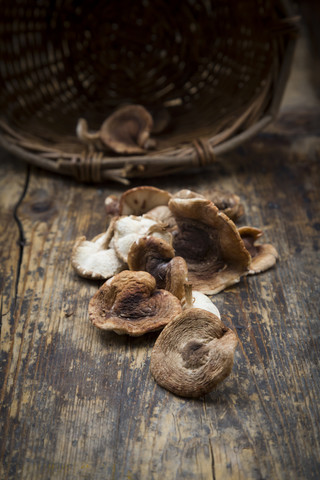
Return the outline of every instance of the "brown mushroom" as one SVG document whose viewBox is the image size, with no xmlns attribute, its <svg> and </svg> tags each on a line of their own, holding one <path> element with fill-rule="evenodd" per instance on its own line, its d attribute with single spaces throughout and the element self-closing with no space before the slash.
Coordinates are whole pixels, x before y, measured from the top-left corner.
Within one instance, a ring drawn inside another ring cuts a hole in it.
<svg viewBox="0 0 320 480">
<path fill-rule="evenodd" d="M 108 117 L 102 125 L 100 131 L 100 138 L 103 143 L 117 153 L 124 154 L 142 154 L 149 148 L 155 145 L 150 138 L 150 134 L 153 124 L 152 118 L 149 112 L 141 105 L 125 105 L 127 106 L 121 107 Z"/>
<path fill-rule="evenodd" d="M 170 193 L 164 190 L 149 186 L 141 186 L 139 187 L 135 187 L 124 192 L 120 198 L 115 195 L 109 195 L 105 200 L 105 207 L 108 219 L 116 216 L 127 215 L 133 215 L 140 216 L 144 214 L 149 218 L 151 218 L 160 223 L 166 223 L 170 221 L 169 218 L 174 219 L 168 207 L 168 203 L 171 197 Z"/>
<path fill-rule="evenodd" d="M 276 249 L 270 244 L 255 245 L 255 242 L 264 234 L 260 229 L 248 226 L 245 226 L 238 229 L 240 235 L 243 241 L 246 248 L 250 254 L 251 260 L 248 274 L 254 274 L 262 272 L 274 266 L 278 258 L 278 253 Z"/>
<path fill-rule="evenodd" d="M 214 189 L 210 190 L 208 196 L 205 196 L 196 192 L 187 189 L 183 189 L 174 194 L 173 198 L 187 199 L 198 198 L 206 198 L 214 203 L 217 208 L 234 221 L 239 219 L 244 213 L 244 209 L 242 204 L 240 202 L 240 197 L 224 190 Z"/>
<path fill-rule="evenodd" d="M 73 248 L 71 258 L 71 263 L 76 272 L 82 277 L 96 279 L 107 279 L 118 273 L 126 267 L 125 263 L 118 257 L 115 251 L 111 246 L 111 240 L 113 235 L 114 223 L 112 222 L 106 232 L 99 234 L 90 241 L 87 240 L 85 236 L 82 236 L 77 239 Z"/>
<path fill-rule="evenodd" d="M 234 354 L 237 343 L 237 338 L 233 331 L 225 326 L 217 316 L 202 309 L 192 308 L 181 313 L 164 328 L 157 339 L 151 354 L 151 372 L 157 383 L 176 395 L 184 397 L 200 397 L 211 391 L 230 374 L 233 366 Z"/>
<path fill-rule="evenodd" d="M 171 198 L 171 194 L 164 190 L 155 187 L 149 186 L 140 186 L 128 190 L 121 195 L 119 206 L 119 211 L 120 215 L 142 215 L 154 208 L 160 206 L 164 205 L 168 205 L 168 203 Z"/>
<path fill-rule="evenodd" d="M 127 334 L 133 336 L 140 336 L 146 333 L 161 329 L 181 312 L 182 308 L 179 300 L 169 292 L 161 289 L 156 289 L 156 282 L 153 276 L 146 272 L 136 272 L 125 270 L 104 283 L 97 292 L 91 299 L 89 303 L 89 316 L 92 323 L 99 329 L 109 331 L 113 331 L 119 334 Z"/>
<path fill-rule="evenodd" d="M 188 271 L 186 261 L 181 257 L 176 257 L 172 246 L 162 239 L 151 236 L 146 236 L 133 243 L 128 254 L 128 265 L 130 270 L 145 271 L 149 272 L 156 280 L 157 288 L 166 289 L 181 300 L 184 295 L 184 285 L 187 280 Z"/>
<path fill-rule="evenodd" d="M 244 208 L 242 204 L 239 196 L 224 190 L 214 189 L 209 192 L 208 197 L 217 207 L 220 210 L 226 215 L 234 221 L 236 221 L 243 216 L 244 212 Z"/>
<path fill-rule="evenodd" d="M 180 198 L 174 198 L 170 200 L 169 207 L 176 219 L 177 227 L 172 233 L 173 237 L 173 246 L 177 256 L 182 256 L 187 262 L 189 274 L 189 280 L 195 289 L 207 294 L 214 294 L 239 281 L 242 275 L 247 274 L 251 258 L 240 236 L 234 223 L 211 202 L 203 198 L 197 197 L 188 199 Z"/>
</svg>

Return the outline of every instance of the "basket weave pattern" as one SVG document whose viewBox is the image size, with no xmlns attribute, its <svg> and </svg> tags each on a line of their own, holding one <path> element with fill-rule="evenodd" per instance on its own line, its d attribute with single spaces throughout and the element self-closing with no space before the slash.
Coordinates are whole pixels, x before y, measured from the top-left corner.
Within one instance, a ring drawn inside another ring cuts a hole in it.
<svg viewBox="0 0 320 480">
<path fill-rule="evenodd" d="M 0 142 L 5 148 L 33 164 L 86 181 L 118 180 L 125 183 L 131 176 L 147 177 L 177 172 L 190 167 L 199 167 L 214 162 L 217 156 L 229 150 L 264 127 L 276 114 L 288 74 L 297 30 L 295 20 L 282 2 L 271 0 L 198 1 L 170 2 L 145 0 L 134 2 L 119 0 L 89 2 L 49 0 L 1 1 L 2 11 L 0 19 Z M 132 104 L 142 105 L 152 112 L 165 108 L 171 115 L 171 128 L 156 137 L 157 148 L 143 155 L 127 156 L 87 150 L 76 136 L 76 125 L 80 117 L 86 118 L 91 128 L 96 129 L 119 105 Z"/>
</svg>

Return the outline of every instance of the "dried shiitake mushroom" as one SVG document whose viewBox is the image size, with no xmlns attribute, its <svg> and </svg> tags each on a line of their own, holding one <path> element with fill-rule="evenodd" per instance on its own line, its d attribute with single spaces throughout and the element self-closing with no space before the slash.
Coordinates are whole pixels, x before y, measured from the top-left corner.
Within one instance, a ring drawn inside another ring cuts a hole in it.
<svg viewBox="0 0 320 480">
<path fill-rule="evenodd" d="M 153 127 L 153 120 L 151 115 L 142 105 L 126 105 L 119 108 L 110 115 L 103 123 L 98 131 L 91 132 L 89 131 L 87 122 L 84 118 L 80 118 L 77 123 L 76 132 L 78 138 L 90 148 L 96 148 L 100 150 L 107 149 L 120 154 L 144 154 L 148 150 L 154 148 L 156 144 L 155 140 L 150 138 L 150 133 Z"/>
<path fill-rule="evenodd" d="M 174 194 L 172 198 L 184 198 L 182 199 L 200 198 L 207 199 L 213 202 L 217 208 L 234 221 L 238 220 L 244 213 L 244 209 L 242 204 L 240 202 L 240 197 L 224 190 L 214 189 L 210 190 L 208 197 L 203 196 L 203 195 L 193 191 L 187 189 L 183 189 Z"/>
<path fill-rule="evenodd" d="M 124 192 L 119 199 L 114 195 L 109 195 L 105 200 L 105 207 L 108 216 L 133 215 L 140 216 L 158 207 L 164 207 L 169 208 L 167 206 L 171 196 L 169 192 L 150 186 L 141 186 L 139 187 L 135 187 Z"/>
<path fill-rule="evenodd" d="M 249 252 L 251 257 L 251 261 L 248 274 L 254 274 L 262 272 L 274 266 L 278 258 L 278 253 L 276 249 L 270 244 L 255 245 L 255 242 L 264 234 L 261 230 L 253 227 L 245 226 L 238 229 L 240 235 L 243 241 L 245 246 Z"/>
<path fill-rule="evenodd" d="M 151 356 L 151 372 L 157 383 L 176 395 L 184 397 L 200 397 L 211 391 L 230 374 L 233 366 L 234 354 L 237 343 L 237 339 L 232 330 L 226 327 L 216 315 L 199 308 L 192 308 L 184 311 L 168 324 L 160 334 L 153 348 Z"/>
<path fill-rule="evenodd" d="M 158 330 L 162 328 L 182 311 L 180 301 L 168 291 L 156 289 L 156 282 L 153 276 L 146 272 L 137 272 L 125 270 L 104 283 L 97 292 L 91 299 L 89 303 L 89 316 L 92 323 L 101 330 L 113 331 L 119 334 L 127 334 L 133 336 L 140 336 L 146 333 Z"/>
<path fill-rule="evenodd" d="M 184 286 L 187 280 L 188 272 L 186 261 L 181 257 L 175 257 L 174 249 L 169 243 L 160 238 L 151 236 L 141 237 L 141 238 L 131 245 L 128 255 L 128 265 L 131 270 L 146 271 L 153 275 L 156 280 L 157 288 L 161 288 L 167 290 L 176 296 L 181 300 L 184 295 Z"/>
<path fill-rule="evenodd" d="M 239 218 L 243 216 L 244 212 L 244 208 L 242 204 L 239 196 L 224 190 L 214 189 L 210 191 L 209 199 L 215 204 L 217 208 L 234 221 L 238 220 Z"/>
<path fill-rule="evenodd" d="M 150 135 L 153 125 L 152 115 L 141 105 L 126 105 L 118 109 L 107 118 L 102 125 L 100 131 L 100 138 L 102 142 L 116 153 L 125 154 L 140 154 L 145 153 L 147 149 L 153 148 L 155 145 L 154 141 L 150 139 Z"/>
<path fill-rule="evenodd" d="M 177 229 L 172 231 L 174 248 L 177 256 L 182 256 L 187 262 L 189 274 L 189 280 L 195 289 L 207 294 L 216 294 L 228 286 L 238 282 L 242 275 L 247 274 L 251 260 L 250 254 L 247 250 L 233 221 L 224 214 L 210 201 L 200 197 L 192 198 L 174 198 L 170 200 L 169 207 L 176 219 Z"/>
<path fill-rule="evenodd" d="M 71 263 L 76 272 L 82 277 L 96 279 L 107 279 L 118 273 L 126 267 L 125 263 L 118 257 L 114 249 L 109 245 L 113 234 L 114 223 L 111 223 L 107 231 L 96 236 L 90 241 L 87 240 L 85 236 L 78 237 L 72 250 Z"/>
<path fill-rule="evenodd" d="M 140 186 L 128 190 L 122 194 L 120 199 L 119 206 L 119 215 L 140 215 L 144 214 L 154 208 L 160 206 L 167 205 L 172 196 L 169 192 L 155 187 L 149 186 Z"/>
</svg>

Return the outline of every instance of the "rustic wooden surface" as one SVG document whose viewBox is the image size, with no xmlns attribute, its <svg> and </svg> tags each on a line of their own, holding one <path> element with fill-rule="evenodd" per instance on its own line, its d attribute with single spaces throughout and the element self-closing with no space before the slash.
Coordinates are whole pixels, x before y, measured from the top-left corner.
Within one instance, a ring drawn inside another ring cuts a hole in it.
<svg viewBox="0 0 320 480">
<path fill-rule="evenodd" d="M 105 229 L 104 200 L 109 193 L 120 194 L 125 188 L 116 184 L 89 186 L 31 167 L 2 151 L 0 159 L 1 247 L 1 423 L 0 450 L 2 479 L 152 479 L 247 479 L 320 479 L 319 412 L 319 306 L 320 290 L 319 247 L 320 218 L 319 214 L 320 104 L 306 73 L 306 45 L 300 42 L 294 69 L 277 122 L 246 144 L 226 156 L 223 164 L 206 172 L 153 180 L 146 183 L 174 191 L 187 187 L 208 195 L 213 187 L 223 187 L 240 195 L 247 212 L 239 225 L 249 224 L 263 229 L 265 241 L 272 242 L 279 252 L 280 259 L 275 268 L 263 274 L 244 279 L 241 283 L 213 297 L 226 324 L 236 331 L 239 341 L 232 374 L 218 389 L 200 400 L 181 399 L 157 386 L 149 372 L 150 354 L 157 334 L 135 338 L 100 333 L 88 322 L 87 305 L 99 284 L 77 277 L 70 264 L 70 254 L 75 238 L 84 233 L 89 239 Z"/>
</svg>

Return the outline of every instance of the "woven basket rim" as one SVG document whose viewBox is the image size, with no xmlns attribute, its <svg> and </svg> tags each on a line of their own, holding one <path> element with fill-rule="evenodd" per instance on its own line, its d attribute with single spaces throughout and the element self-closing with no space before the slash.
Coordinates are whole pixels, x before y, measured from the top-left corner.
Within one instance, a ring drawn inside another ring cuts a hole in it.
<svg viewBox="0 0 320 480">
<path fill-rule="evenodd" d="M 20 158 L 34 165 L 56 173 L 75 177 L 82 181 L 96 182 L 111 180 L 127 184 L 131 178 L 156 176 L 172 174 L 191 168 L 201 168 L 216 162 L 217 158 L 236 147 L 255 135 L 273 121 L 279 110 L 283 95 L 290 72 L 298 31 L 298 17 L 292 15 L 291 7 L 286 0 L 280 0 L 285 14 L 284 21 L 288 27 L 285 50 L 279 68 L 272 99 L 264 113 L 254 124 L 241 131 L 239 127 L 243 119 L 237 119 L 233 126 L 216 136 L 209 138 L 196 138 L 186 144 L 173 146 L 144 155 L 122 156 L 109 156 L 101 152 L 87 152 L 72 154 L 54 149 L 45 149 L 43 145 L 33 146 L 22 146 L 28 144 L 13 127 L 0 117 L 0 145 L 5 149 Z M 250 114 L 250 108 L 256 108 L 253 102 L 242 115 L 244 119 Z M 264 103 L 264 98 L 255 101 Z M 268 81 L 273 82 L 272 77 Z"/>
</svg>

